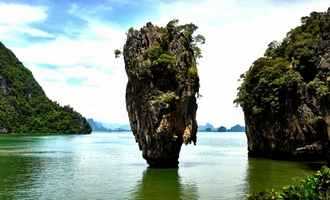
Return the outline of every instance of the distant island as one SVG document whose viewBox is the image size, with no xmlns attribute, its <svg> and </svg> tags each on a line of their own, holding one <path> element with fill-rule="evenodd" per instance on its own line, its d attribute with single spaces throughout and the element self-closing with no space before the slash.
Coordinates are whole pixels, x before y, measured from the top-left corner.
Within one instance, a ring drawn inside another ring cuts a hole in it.
<svg viewBox="0 0 330 200">
<path fill-rule="evenodd" d="M 238 124 L 235 125 L 230 128 L 226 128 L 225 126 L 221 126 L 217 128 L 212 125 L 211 123 L 207 123 L 204 125 L 199 125 L 198 130 L 200 132 L 245 132 L 245 127 Z"/>
<path fill-rule="evenodd" d="M 127 132 L 131 131 L 129 124 L 121 124 L 109 123 L 101 122 L 91 118 L 87 120 L 93 132 Z M 226 128 L 225 126 L 221 126 L 217 128 L 212 125 L 211 123 L 207 123 L 204 125 L 199 125 L 198 127 L 198 131 L 201 132 L 245 132 L 245 127 L 238 124 L 235 125 L 230 128 Z"/>
<path fill-rule="evenodd" d="M 105 123 L 97 121 L 91 118 L 90 118 L 87 120 L 93 132 L 126 132 L 131 131 L 130 126 L 127 124 L 119 124 Z"/>
</svg>

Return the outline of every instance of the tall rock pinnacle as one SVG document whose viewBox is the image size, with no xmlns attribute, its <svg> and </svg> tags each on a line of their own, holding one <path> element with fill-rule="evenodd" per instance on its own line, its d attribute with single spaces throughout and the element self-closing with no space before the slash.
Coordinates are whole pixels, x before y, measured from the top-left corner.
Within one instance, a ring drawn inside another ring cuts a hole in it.
<svg viewBox="0 0 330 200">
<path fill-rule="evenodd" d="M 200 57 L 200 50 L 197 46 L 197 43 L 204 43 L 204 38 L 200 35 L 192 37 L 193 32 L 198 28 L 194 24 L 177 25 L 178 20 L 173 20 L 165 27 L 159 27 L 149 23 L 139 30 L 129 29 L 127 35 L 127 39 L 123 52 L 128 80 L 126 92 L 126 102 L 130 123 L 133 133 L 141 151 L 143 152 L 143 156 L 151 167 L 177 167 L 179 155 L 182 144 L 196 143 L 196 137 L 197 127 L 196 116 L 197 106 L 196 99 L 199 89 L 199 80 L 196 63 L 196 57 Z"/>
</svg>

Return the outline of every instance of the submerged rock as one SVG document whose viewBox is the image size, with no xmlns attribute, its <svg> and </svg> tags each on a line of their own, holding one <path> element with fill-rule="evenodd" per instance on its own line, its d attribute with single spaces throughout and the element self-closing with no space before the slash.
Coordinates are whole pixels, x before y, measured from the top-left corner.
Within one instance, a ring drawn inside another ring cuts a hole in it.
<svg viewBox="0 0 330 200">
<path fill-rule="evenodd" d="M 330 10 L 322 13 L 313 12 L 309 17 L 302 17 L 302 25 L 290 31 L 282 42 L 272 42 L 263 57 L 256 60 L 250 69 L 242 76 L 243 82 L 240 88 L 236 101 L 243 108 L 246 124 L 246 132 L 248 140 L 248 146 L 249 154 L 255 156 L 263 156 L 275 158 L 314 159 L 324 159 L 327 155 L 330 130 L 330 48 Z"/>
<path fill-rule="evenodd" d="M 196 46 L 198 42 L 204 42 L 203 36 L 192 37 L 193 32 L 198 28 L 194 25 L 190 24 L 178 26 L 176 20 L 169 23 L 166 27 L 159 27 L 149 23 L 139 30 L 130 29 L 127 35 L 127 39 L 123 52 L 128 80 L 126 92 L 126 102 L 131 128 L 139 147 L 148 163 L 152 167 L 177 167 L 179 155 L 182 144 L 196 143 L 196 135 L 197 129 L 196 114 L 197 106 L 196 99 L 199 89 L 199 80 L 196 63 L 196 57 L 200 55 L 200 49 Z"/>
</svg>

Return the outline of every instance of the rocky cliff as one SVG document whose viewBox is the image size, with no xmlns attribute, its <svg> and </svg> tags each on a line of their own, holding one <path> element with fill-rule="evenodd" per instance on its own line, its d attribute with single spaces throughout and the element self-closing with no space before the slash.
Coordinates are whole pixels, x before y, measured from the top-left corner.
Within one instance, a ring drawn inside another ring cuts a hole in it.
<svg viewBox="0 0 330 200">
<path fill-rule="evenodd" d="M 15 55 L 0 42 L 0 134 L 17 133 L 31 134 L 36 133 L 40 134 L 45 133 L 59 133 L 63 134 L 68 133 L 75 133 L 79 134 L 90 133 L 91 130 L 85 118 L 68 106 L 62 107 L 48 99 L 39 84 L 35 80 L 31 72 L 17 59 Z"/>
<path fill-rule="evenodd" d="M 246 132 L 248 140 L 248 148 L 250 155 L 277 158 L 322 159 L 327 155 L 330 130 L 330 90 L 329 86 L 330 80 L 330 9 L 326 12 L 313 12 L 307 17 L 302 17 L 302 24 L 289 32 L 286 38 L 281 42 L 271 42 L 264 56 L 255 61 L 251 67 L 246 73 L 242 75 L 242 83 L 237 96 L 236 103 L 240 104 L 244 112 L 246 124 Z"/>
<path fill-rule="evenodd" d="M 197 46 L 197 43 L 204 43 L 204 38 L 200 35 L 193 37 L 192 36 L 197 27 L 193 24 L 177 25 L 177 21 L 173 20 L 165 27 L 159 27 L 149 23 L 139 30 L 130 29 L 127 34 L 127 39 L 123 52 L 128 80 L 126 92 L 126 104 L 132 130 L 143 156 L 151 167 L 176 167 L 178 163 L 179 154 L 182 144 L 196 143 L 196 134 L 197 130 L 196 115 L 197 106 L 196 99 L 199 89 L 199 80 L 196 63 L 196 57 L 200 57 L 200 50 Z"/>
</svg>

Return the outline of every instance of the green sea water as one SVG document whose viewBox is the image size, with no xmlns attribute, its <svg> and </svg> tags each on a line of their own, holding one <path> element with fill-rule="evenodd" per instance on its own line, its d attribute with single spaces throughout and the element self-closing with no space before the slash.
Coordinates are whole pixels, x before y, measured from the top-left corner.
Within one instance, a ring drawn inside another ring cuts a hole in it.
<svg viewBox="0 0 330 200">
<path fill-rule="evenodd" d="M 244 199 L 247 193 L 260 191 L 271 188 L 277 189 L 294 182 L 314 172 L 317 168 L 311 163 L 304 163 L 248 158 L 245 133 L 199 133 L 197 146 L 183 146 L 180 156 L 180 165 L 178 169 L 149 169 L 144 161 L 131 133 L 94 133 L 90 135 L 15 137 L 0 137 L 0 199 L 29 199 L 33 200 L 42 199 L 76 200 L 85 199 L 97 199 L 101 200 L 124 199 L 168 200 L 185 199 L 193 200 L 198 199 Z"/>
</svg>

